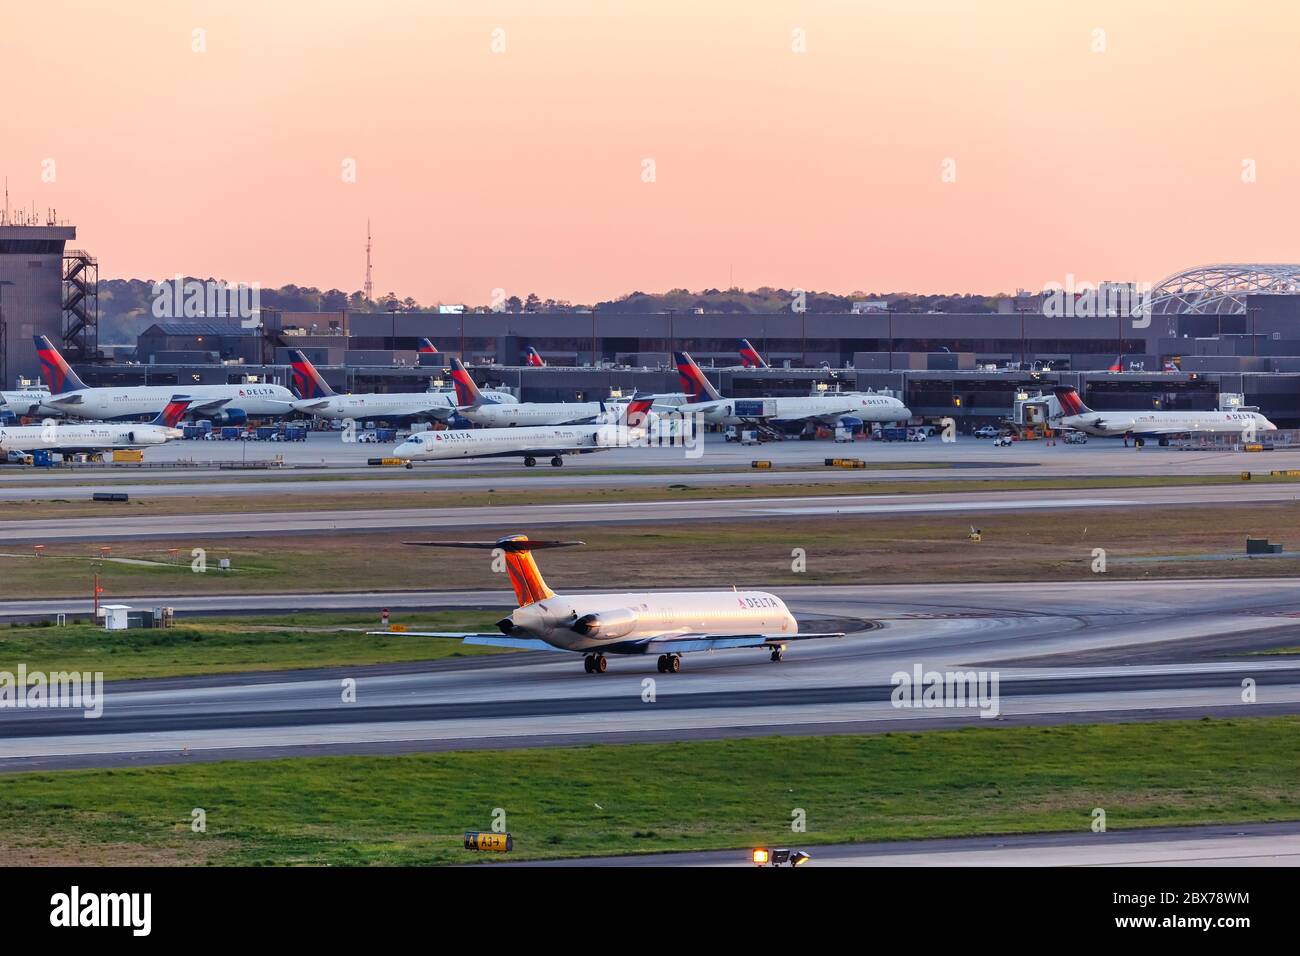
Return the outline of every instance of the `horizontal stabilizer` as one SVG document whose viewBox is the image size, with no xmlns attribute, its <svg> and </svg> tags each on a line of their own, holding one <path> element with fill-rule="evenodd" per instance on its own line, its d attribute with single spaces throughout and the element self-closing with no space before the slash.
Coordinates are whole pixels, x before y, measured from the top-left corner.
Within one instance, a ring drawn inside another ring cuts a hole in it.
<svg viewBox="0 0 1300 956">
<path fill-rule="evenodd" d="M 499 549 L 507 553 L 585 545 L 583 541 L 555 541 L 525 539 L 520 540 L 506 539 L 491 542 L 479 541 L 429 541 L 421 542 L 409 541 L 401 542 L 405 545 L 432 547 L 445 547 L 494 550 Z"/>
</svg>

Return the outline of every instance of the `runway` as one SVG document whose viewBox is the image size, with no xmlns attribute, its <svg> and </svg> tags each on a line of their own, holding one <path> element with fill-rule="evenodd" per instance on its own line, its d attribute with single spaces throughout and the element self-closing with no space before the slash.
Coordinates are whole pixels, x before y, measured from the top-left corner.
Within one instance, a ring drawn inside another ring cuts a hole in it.
<svg viewBox="0 0 1300 956">
<path fill-rule="evenodd" d="M 937 494 L 865 495 L 672 500 L 670 491 L 663 500 L 643 502 L 583 502 L 552 504 L 478 506 L 450 509 L 445 507 L 197 514 L 158 517 L 110 511 L 93 518 L 0 520 L 0 544 L 10 544 L 174 538 L 212 538 L 248 535 L 342 533 L 484 529 L 499 532 L 558 525 L 675 523 L 706 520 L 736 521 L 809 517 L 963 514 L 1094 509 L 1215 506 L 1300 501 L 1300 485 L 1242 484 L 1127 488 L 1106 492 L 1088 492 L 1070 489 L 1025 491 L 959 492 Z"/>
<path fill-rule="evenodd" d="M 652 658 L 612 658 L 607 675 L 584 675 L 578 655 L 535 652 L 429 663 L 127 682 L 108 686 L 101 720 L 59 710 L 0 710 L 0 770 L 103 766 L 340 753 L 375 753 L 790 734 L 1215 716 L 1246 716 L 1300 712 L 1300 658 L 1178 653 L 1180 644 L 1255 635 L 1257 647 L 1295 646 L 1300 597 L 1276 581 L 1253 579 L 1215 582 L 1087 582 L 1046 584 L 777 588 L 807 630 L 824 619 L 872 621 L 882 626 L 840 639 L 793 644 L 783 664 L 769 663 L 765 652 L 744 650 L 685 656 L 682 674 L 657 676 Z M 891 698 L 893 673 L 923 670 L 976 669 L 999 675 L 995 707 L 898 707 Z M 422 607 L 509 606 L 503 595 L 475 591 L 404 595 Z M 1135 649 L 1170 649 L 1164 662 L 1125 663 Z M 397 606 L 392 595 L 356 595 L 333 599 Z M 316 608 L 308 596 L 265 596 L 262 601 Z M 340 680 L 356 679 L 356 703 L 341 701 Z M 194 598 L 191 610 L 226 599 Z M 1253 702 L 1242 696 L 1246 680 L 1254 682 Z M 655 692 L 646 700 L 647 678 Z"/>
<path fill-rule="evenodd" d="M 1087 866 L 1188 867 L 1227 866 L 1295 866 L 1300 864 L 1300 822 L 1269 823 L 1123 830 L 1104 832 L 1057 833 L 830 845 L 802 844 L 792 834 L 790 847 L 807 851 L 812 859 L 804 866 L 827 867 L 861 866 L 886 867 Z M 734 850 L 555 860 L 534 863 L 504 864 L 516 866 L 664 866 L 753 867 L 748 848 Z"/>
</svg>

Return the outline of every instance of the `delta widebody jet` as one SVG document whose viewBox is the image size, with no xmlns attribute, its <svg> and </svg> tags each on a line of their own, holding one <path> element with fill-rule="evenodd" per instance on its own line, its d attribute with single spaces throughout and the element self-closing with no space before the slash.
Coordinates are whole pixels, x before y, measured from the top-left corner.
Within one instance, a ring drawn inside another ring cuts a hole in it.
<svg viewBox="0 0 1300 956">
<path fill-rule="evenodd" d="M 418 432 L 393 449 L 393 457 L 405 460 L 409 469 L 417 461 L 433 461 L 493 457 L 521 457 L 526 467 L 535 467 L 539 458 L 550 457 L 552 467 L 563 466 L 565 455 L 586 453 L 627 446 L 645 432 L 652 403 L 651 399 L 634 399 L 624 407 L 624 414 L 618 423 L 559 426 L 532 426 L 474 429 L 452 429 Z"/>
<path fill-rule="evenodd" d="M 174 395 L 158 417 L 146 424 L 127 424 L 102 422 L 84 423 L 66 423 L 51 421 L 45 424 L 11 427 L 0 426 L 0 454 L 13 452 L 28 454 L 39 450 L 54 451 L 62 454 L 97 453 L 117 449 L 138 449 L 159 445 L 183 437 L 183 432 L 177 427 L 192 401 L 187 396 Z"/>
<path fill-rule="evenodd" d="M 911 411 L 897 399 L 884 395 L 830 392 L 813 396 L 745 399 L 726 398 L 719 393 L 687 352 L 676 352 L 675 357 L 682 386 L 688 400 L 672 409 L 684 415 L 699 413 L 708 424 L 741 425 L 753 423 L 776 424 L 814 421 L 829 425 L 838 424 L 858 425 L 867 422 L 888 422 L 905 421 L 911 417 Z"/>
<path fill-rule="evenodd" d="M 451 374 L 458 403 L 457 414 L 472 424 L 487 428 L 538 426 L 573 425 L 615 420 L 623 413 L 625 405 L 601 402 L 554 403 L 519 402 L 512 405 L 494 402 L 480 390 L 459 358 L 451 358 Z"/>
<path fill-rule="evenodd" d="M 1064 428 L 1080 431 L 1098 437 L 1132 437 L 1139 448 L 1147 438 L 1155 438 L 1166 445 L 1170 436 L 1204 433 L 1239 435 L 1245 441 L 1254 441 L 1259 434 L 1276 431 L 1276 426 L 1260 413 L 1248 410 L 1220 411 L 1094 411 L 1086 406 L 1074 387 L 1058 386 L 1052 389 L 1063 411 L 1058 424 Z"/>
<path fill-rule="evenodd" d="M 467 644 L 582 653 L 586 673 L 605 673 L 608 655 L 656 655 L 659 673 L 678 673 L 683 653 L 741 648 L 767 648 L 772 662 L 780 661 L 789 643 L 799 640 L 842 637 L 844 632 L 800 633 L 798 623 L 780 598 L 763 591 L 716 590 L 712 591 L 599 593 L 568 596 L 558 594 L 547 586 L 531 553 L 536 550 L 583 544 L 571 541 L 530 541 L 526 535 L 514 534 L 492 542 L 404 542 L 415 546 L 484 549 L 502 554 L 518 604 L 515 610 L 496 624 L 501 634 L 462 632 L 403 632 L 408 636 L 458 638 Z"/>
<path fill-rule="evenodd" d="M 43 402 L 40 412 L 89 420 L 118 421 L 156 417 L 180 389 L 177 385 L 155 386 L 87 387 L 68 364 L 46 336 L 38 335 L 35 340 L 43 377 L 52 393 Z M 293 411 L 293 395 L 282 386 L 271 384 L 253 384 L 199 385 L 184 386 L 183 393 L 190 398 L 189 414 L 194 417 L 208 419 L 217 424 L 240 425 L 252 418 L 285 416 Z"/>
<path fill-rule="evenodd" d="M 456 413 L 455 393 L 450 391 L 338 394 L 329 385 L 303 352 L 294 349 L 291 353 L 294 392 L 298 397 L 294 404 L 295 409 L 313 416 L 330 420 L 363 420 L 367 419 L 396 420 L 430 419 L 445 421 Z M 491 393 L 490 400 L 505 403 L 517 401 L 510 393 Z"/>
</svg>

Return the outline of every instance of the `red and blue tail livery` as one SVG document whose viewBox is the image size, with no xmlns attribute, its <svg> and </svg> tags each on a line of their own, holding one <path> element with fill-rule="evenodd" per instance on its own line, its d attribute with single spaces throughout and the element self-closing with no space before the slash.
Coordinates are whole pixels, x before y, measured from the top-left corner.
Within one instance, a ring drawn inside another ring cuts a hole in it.
<svg viewBox="0 0 1300 956">
<path fill-rule="evenodd" d="M 742 362 L 744 368 L 769 368 L 768 364 L 762 356 L 753 346 L 748 339 L 742 337 L 739 341 L 739 352 Z"/>
<path fill-rule="evenodd" d="M 529 367 L 545 367 L 546 363 L 535 348 L 530 346 L 527 350 L 526 357 L 526 362 Z"/>
<path fill-rule="evenodd" d="M 192 401 L 190 397 L 182 395 L 174 395 L 163 410 L 150 424 L 163 426 L 171 428 L 176 428 L 188 409 Z"/>
<path fill-rule="evenodd" d="M 300 399 L 314 399 L 332 396 L 336 394 L 301 350 L 292 350 L 291 355 L 292 361 L 293 393 Z"/>
<path fill-rule="evenodd" d="M 425 337 L 420 339 L 418 350 L 419 354 L 438 354 L 438 350 L 434 345 L 429 338 Z"/>
<path fill-rule="evenodd" d="M 35 335 L 34 340 L 41 369 L 42 376 L 52 395 L 81 390 L 87 387 L 45 335 Z"/>
<path fill-rule="evenodd" d="M 1065 416 L 1077 416 L 1091 413 L 1091 411 L 1083 402 L 1076 389 L 1069 386 L 1058 386 L 1053 389 L 1053 393 L 1057 398 Z"/>
<path fill-rule="evenodd" d="M 484 403 L 483 396 L 460 358 L 452 357 L 451 362 L 451 375 L 457 398 L 457 404 L 462 407 L 469 406 L 477 406 Z"/>
<path fill-rule="evenodd" d="M 677 351 L 674 355 L 683 391 L 689 398 L 691 403 L 697 403 L 717 400 L 721 397 L 688 353 Z"/>
</svg>

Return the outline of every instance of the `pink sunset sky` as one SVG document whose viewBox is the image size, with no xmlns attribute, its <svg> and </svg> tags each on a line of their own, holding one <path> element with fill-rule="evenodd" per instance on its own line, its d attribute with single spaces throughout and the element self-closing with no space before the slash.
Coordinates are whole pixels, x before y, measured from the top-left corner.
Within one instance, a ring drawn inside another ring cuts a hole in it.
<svg viewBox="0 0 1300 956">
<path fill-rule="evenodd" d="M 366 219 L 374 221 L 376 293 L 485 305 L 495 289 L 589 302 L 635 290 L 771 285 L 829 291 L 1000 292 L 1067 279 L 1156 281 L 1179 268 L 1214 261 L 1299 261 L 1300 163 L 1298 8 L 1289 2 L 1099 2 L 788 2 L 433 2 L 370 0 L 45 2 L 8 5 L 0 32 L 0 164 L 14 206 L 58 209 L 110 277 L 156 278 L 182 273 L 278 286 L 287 282 L 353 291 L 363 284 Z"/>
</svg>

